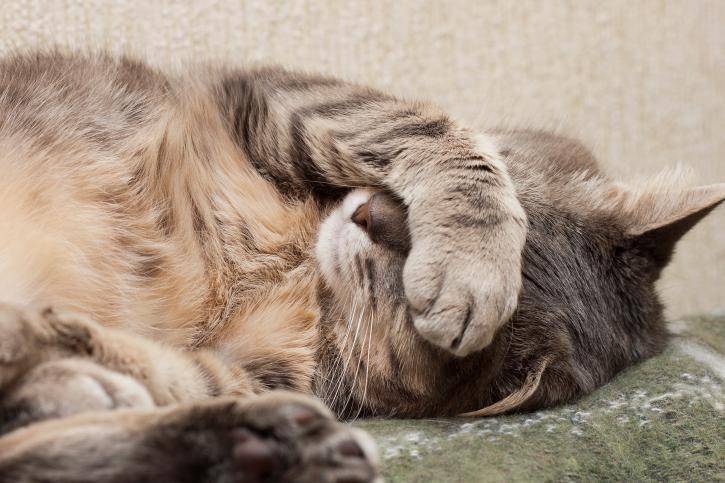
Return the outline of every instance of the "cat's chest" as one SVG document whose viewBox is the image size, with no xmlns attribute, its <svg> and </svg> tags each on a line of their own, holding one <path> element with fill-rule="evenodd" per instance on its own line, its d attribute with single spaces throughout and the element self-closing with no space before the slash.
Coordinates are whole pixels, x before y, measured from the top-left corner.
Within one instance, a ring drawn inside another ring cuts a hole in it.
<svg viewBox="0 0 725 483">
<path fill-rule="evenodd" d="M 283 198 L 271 182 L 260 176 L 251 166 L 244 166 L 234 189 L 224 195 L 225 200 L 214 206 L 214 218 L 219 224 L 217 233 L 223 249 L 222 267 L 232 279 L 236 289 L 242 294 L 250 293 L 258 288 L 282 284 L 305 277 L 307 272 L 315 272 L 314 248 L 322 214 L 320 207 L 312 199 L 291 202 Z"/>
<path fill-rule="evenodd" d="M 315 364 L 315 348 L 318 344 L 319 305 L 318 300 L 319 271 L 313 253 L 322 213 L 316 203 L 309 201 L 294 203 L 285 202 L 269 183 L 251 172 L 243 191 L 234 193 L 234 208 L 220 234 L 223 247 L 219 278 L 220 285 L 212 289 L 217 305 L 218 320 L 206 326 L 200 334 L 202 340 L 215 346 L 226 358 L 242 361 L 250 361 L 251 366 L 245 368 L 268 387 L 278 387 L 282 380 L 282 387 L 309 392 Z"/>
<path fill-rule="evenodd" d="M 177 345 L 200 346 L 253 330 L 286 331 L 284 325 L 274 325 L 279 321 L 291 320 L 291 327 L 304 318 L 307 327 L 316 319 L 316 294 L 317 268 L 313 253 L 322 211 L 312 199 L 289 202 L 247 162 L 230 149 L 223 152 L 230 156 L 217 155 L 213 164 L 187 159 L 159 183 L 166 189 L 144 190 L 159 196 L 148 201 L 147 206 L 167 206 L 167 213 L 161 212 L 156 223 L 150 223 L 146 233 L 129 226 L 134 238 L 144 243 L 153 237 L 160 267 L 137 279 L 143 303 L 134 305 L 134 329 L 158 337 L 162 333 L 167 341 Z M 170 140 L 164 155 L 191 151 L 178 149 Z M 134 251 L 125 247 L 125 254 Z M 186 189 L 175 189 L 179 184 Z"/>
<path fill-rule="evenodd" d="M 308 327 L 317 321 L 317 290 L 318 270 L 314 255 L 314 247 L 323 211 L 312 199 L 292 202 L 284 199 L 271 182 L 263 178 L 249 165 L 243 165 L 235 177 L 233 186 L 221 186 L 218 201 L 213 207 L 214 219 L 218 224 L 216 231 L 220 246 L 217 258 L 209 263 L 216 275 L 210 279 L 211 294 L 217 305 L 216 311 L 220 320 L 216 321 L 223 333 L 249 331 L 253 325 L 272 331 L 287 331 L 291 326 Z M 283 320 L 287 325 L 279 325 Z"/>
</svg>

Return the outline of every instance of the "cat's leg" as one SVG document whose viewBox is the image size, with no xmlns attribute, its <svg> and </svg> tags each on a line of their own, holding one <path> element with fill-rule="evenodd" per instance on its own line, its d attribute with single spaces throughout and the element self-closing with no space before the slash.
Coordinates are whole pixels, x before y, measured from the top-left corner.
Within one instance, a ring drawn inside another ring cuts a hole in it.
<svg viewBox="0 0 725 483">
<path fill-rule="evenodd" d="M 310 397 L 274 391 L 262 396 L 243 399 L 218 399 L 206 402 L 149 410 L 133 409 L 79 415 L 69 418 L 43 422 L 13 432 L 0 439 L 0 483 L 17 483 L 43 481 L 66 482 L 90 481 L 99 483 L 135 481 L 204 482 L 256 482 L 260 481 L 331 482 L 367 482 L 376 480 L 376 457 L 372 441 L 362 432 L 337 423 L 326 408 Z"/>
<path fill-rule="evenodd" d="M 146 387 L 132 377 L 105 368 L 90 360 L 79 358 L 63 358 L 44 362 L 30 369 L 11 384 L 0 388 L 0 435 L 35 422 L 51 418 L 61 418 L 84 412 L 136 407 L 140 408 L 156 406 Z"/>
<path fill-rule="evenodd" d="M 258 71 L 230 73 L 217 91 L 233 137 L 255 168 L 276 182 L 280 191 L 311 193 L 323 198 L 342 194 L 349 187 L 387 189 L 395 194 L 407 205 L 412 246 L 403 271 L 404 286 L 416 330 L 430 342 L 461 357 L 488 346 L 499 328 L 510 318 L 516 306 L 521 285 L 521 258 L 527 231 L 527 219 L 493 137 L 473 135 L 435 107 L 421 103 L 406 102 L 371 89 L 328 78 L 267 69 Z"/>
<path fill-rule="evenodd" d="M 21 310 L 4 304 L 0 309 L 0 434 L 43 419 L 69 416 L 80 412 L 131 407 L 150 407 L 206 399 L 224 394 L 240 396 L 250 395 L 255 392 L 254 384 L 244 371 L 228 367 L 209 352 L 183 352 L 123 331 L 103 327 L 84 317 L 57 313 L 50 309 L 37 310 Z"/>
</svg>

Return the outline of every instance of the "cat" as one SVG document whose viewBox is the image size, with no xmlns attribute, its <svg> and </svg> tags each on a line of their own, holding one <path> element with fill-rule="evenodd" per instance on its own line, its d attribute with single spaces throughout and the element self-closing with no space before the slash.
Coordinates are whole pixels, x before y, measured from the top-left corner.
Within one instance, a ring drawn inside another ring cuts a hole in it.
<svg viewBox="0 0 725 483">
<path fill-rule="evenodd" d="M 725 199 L 725 184 L 687 188 L 678 174 L 664 175 L 635 188 L 615 182 L 603 175 L 590 151 L 577 141 L 548 132 L 497 129 L 476 135 L 430 104 L 407 101 L 334 78 L 270 68 L 247 69 L 202 65 L 180 72 L 163 72 L 135 59 L 97 54 L 43 52 L 12 55 L 0 62 L 0 302 L 0 481 L 371 481 L 378 478 L 375 446 L 366 434 L 337 422 L 334 418 L 388 417 L 481 416 L 540 408 L 576 399 L 607 382 L 620 370 L 662 350 L 668 337 L 655 284 L 681 236 Z"/>
</svg>

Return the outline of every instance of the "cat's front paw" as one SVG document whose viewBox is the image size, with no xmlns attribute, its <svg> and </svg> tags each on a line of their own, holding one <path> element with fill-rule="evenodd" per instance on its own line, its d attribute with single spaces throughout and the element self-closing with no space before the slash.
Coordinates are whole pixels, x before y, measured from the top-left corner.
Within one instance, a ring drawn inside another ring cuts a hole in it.
<svg viewBox="0 0 725 483">
<path fill-rule="evenodd" d="M 485 233 L 464 224 L 441 224 L 442 229 L 430 229 L 420 231 L 413 241 L 413 247 L 405 264 L 403 276 L 405 290 L 413 317 L 413 324 L 419 334 L 429 342 L 446 350 L 457 356 L 463 357 L 488 346 L 492 341 L 498 329 L 510 319 L 517 305 L 521 284 L 521 256 L 525 235 L 525 223 L 514 218 L 492 229 L 501 231 L 494 233 Z"/>
</svg>

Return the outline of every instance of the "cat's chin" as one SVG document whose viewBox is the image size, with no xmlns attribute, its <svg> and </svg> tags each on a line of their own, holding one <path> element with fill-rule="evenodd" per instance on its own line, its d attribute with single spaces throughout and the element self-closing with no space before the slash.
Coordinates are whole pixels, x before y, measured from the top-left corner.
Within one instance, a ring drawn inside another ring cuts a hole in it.
<svg viewBox="0 0 725 483">
<path fill-rule="evenodd" d="M 351 282 L 349 271 L 354 259 L 355 255 L 369 248 L 371 243 L 366 233 L 351 220 L 353 214 L 358 207 L 367 202 L 374 191 L 358 189 L 349 193 L 338 206 L 329 214 L 320 227 L 315 248 L 315 255 L 319 265 L 322 276 L 326 284 L 335 292 L 348 289 Z M 337 295 L 345 295 L 341 293 Z"/>
</svg>

